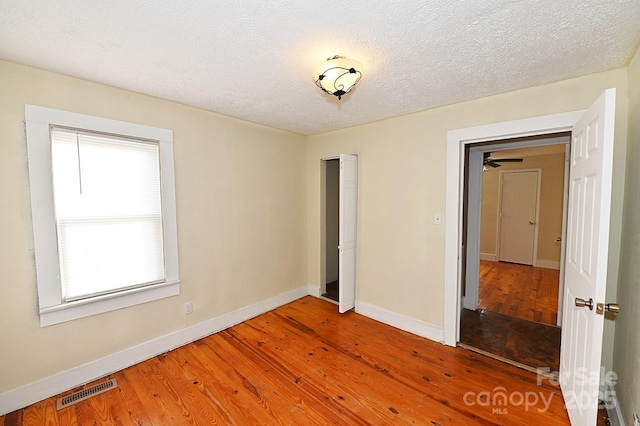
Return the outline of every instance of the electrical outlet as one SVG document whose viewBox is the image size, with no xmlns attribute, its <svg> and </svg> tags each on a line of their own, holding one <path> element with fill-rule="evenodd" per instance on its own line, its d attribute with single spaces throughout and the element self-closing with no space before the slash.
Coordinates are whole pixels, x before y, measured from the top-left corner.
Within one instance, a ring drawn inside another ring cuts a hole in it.
<svg viewBox="0 0 640 426">
<path fill-rule="evenodd" d="M 637 413 L 634 413 L 633 418 L 633 426 L 640 426 L 640 418 Z"/>
<path fill-rule="evenodd" d="M 184 303 L 184 310 L 186 315 L 193 313 L 193 304 L 191 301 Z"/>
</svg>

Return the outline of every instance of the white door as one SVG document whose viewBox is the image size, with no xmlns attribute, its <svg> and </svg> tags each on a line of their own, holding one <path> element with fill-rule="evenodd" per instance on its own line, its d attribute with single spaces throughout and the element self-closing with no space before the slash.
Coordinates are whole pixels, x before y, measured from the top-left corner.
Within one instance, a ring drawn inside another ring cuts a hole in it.
<svg viewBox="0 0 640 426">
<path fill-rule="evenodd" d="M 340 208 L 339 231 L 339 312 L 343 313 L 355 307 L 355 273 L 356 251 L 356 228 L 357 206 L 357 155 L 340 154 Z"/>
<path fill-rule="evenodd" d="M 537 212 L 539 196 L 538 191 L 539 171 L 506 171 L 500 173 L 501 180 L 500 185 L 500 227 L 499 250 L 499 260 L 509 262 L 529 265 L 533 265 L 536 231 Z"/>
<path fill-rule="evenodd" d="M 572 425 L 596 425 L 604 315 L 597 312 L 596 304 L 605 302 L 608 254 L 614 133 L 615 89 L 607 89 L 574 126 L 572 132 L 570 164 L 569 203 L 565 268 L 565 287 L 560 364 L 560 384 Z M 576 298 L 592 301 L 592 306 L 577 307 Z"/>
</svg>

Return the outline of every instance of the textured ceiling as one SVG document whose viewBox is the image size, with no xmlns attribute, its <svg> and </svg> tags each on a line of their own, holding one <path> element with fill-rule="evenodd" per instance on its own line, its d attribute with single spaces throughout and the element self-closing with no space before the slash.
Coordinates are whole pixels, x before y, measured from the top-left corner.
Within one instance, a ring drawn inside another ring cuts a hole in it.
<svg viewBox="0 0 640 426">
<path fill-rule="evenodd" d="M 154 0 L 1 0 L 0 5 L 0 58 L 160 97 L 258 123 L 303 134 L 320 133 L 475 98 L 620 67 L 626 65 L 640 40 L 640 0 L 498 0 L 442 1 L 435 0 L 337 1 L 272 0 L 268 1 Z M 357 59 L 365 65 L 361 84 L 340 101 L 321 92 L 314 84 L 310 74 L 319 63 L 336 54 Z"/>
</svg>

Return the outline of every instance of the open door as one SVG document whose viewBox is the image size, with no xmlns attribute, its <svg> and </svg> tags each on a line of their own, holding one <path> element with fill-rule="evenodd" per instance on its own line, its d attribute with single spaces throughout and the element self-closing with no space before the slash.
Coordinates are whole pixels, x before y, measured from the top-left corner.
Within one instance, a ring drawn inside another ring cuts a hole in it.
<svg viewBox="0 0 640 426">
<path fill-rule="evenodd" d="M 356 229 L 357 207 L 357 155 L 340 154 L 340 196 L 339 241 L 339 312 L 343 313 L 355 307 L 355 273 L 356 251 Z"/>
<path fill-rule="evenodd" d="M 575 124 L 572 131 L 566 256 L 565 265 L 565 287 L 560 364 L 560 384 L 572 425 L 596 425 L 604 319 L 605 296 L 607 272 L 613 155 L 615 103 L 615 89 L 607 89 Z"/>
</svg>

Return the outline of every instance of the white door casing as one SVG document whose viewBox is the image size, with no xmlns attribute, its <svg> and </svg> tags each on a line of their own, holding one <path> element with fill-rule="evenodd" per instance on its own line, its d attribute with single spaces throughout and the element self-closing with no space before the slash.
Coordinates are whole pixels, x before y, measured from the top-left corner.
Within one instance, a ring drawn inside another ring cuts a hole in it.
<svg viewBox="0 0 640 426">
<path fill-rule="evenodd" d="M 464 195 L 465 148 L 477 143 L 570 132 L 574 125 L 583 114 L 584 110 L 568 112 L 501 122 L 447 131 L 447 161 L 445 235 L 444 307 L 444 324 L 443 337 L 444 343 L 450 346 L 456 346 L 460 336 L 460 300 L 462 292 L 461 268 L 462 234 Z"/>
<path fill-rule="evenodd" d="M 596 425 L 604 319 L 604 315 L 596 313 L 596 304 L 605 302 L 610 221 L 615 109 L 615 89 L 607 89 L 573 127 L 570 162 L 570 178 L 565 269 L 565 287 L 560 364 L 560 383 L 571 422 L 576 425 Z M 593 310 L 575 305 L 575 298 L 593 301 Z"/>
<path fill-rule="evenodd" d="M 447 137 L 446 198 L 445 235 L 445 279 L 443 315 L 443 321 L 444 325 L 443 336 L 444 343 L 450 346 L 455 346 L 459 340 L 460 326 L 460 300 L 462 292 L 461 268 L 462 246 L 462 236 L 464 196 L 464 178 L 465 150 L 468 145 L 493 141 L 501 141 L 532 136 L 547 135 L 570 132 L 573 126 L 583 114 L 584 110 L 569 112 L 496 123 L 448 131 Z M 517 142 L 509 147 L 513 147 L 521 142 Z"/>
<path fill-rule="evenodd" d="M 480 242 L 483 180 L 483 168 L 484 152 L 482 147 L 472 147 L 469 149 L 468 178 L 466 183 L 467 187 L 467 201 L 468 205 L 466 242 L 465 246 L 466 268 L 464 272 L 464 278 L 465 292 L 462 303 L 465 309 L 476 310 L 478 305 L 479 295 L 479 280 L 480 256 L 481 246 Z"/>
<path fill-rule="evenodd" d="M 499 233 L 498 260 L 527 265 L 535 265 L 536 251 L 538 211 L 539 207 L 541 170 L 515 170 L 511 171 L 500 171 L 499 206 L 500 204 L 498 227 Z"/>
<path fill-rule="evenodd" d="M 557 326 L 562 327 L 563 312 L 564 290 L 566 251 L 567 221 L 568 209 L 569 177 L 570 151 L 570 143 L 565 146 L 564 186 L 563 201 L 562 233 L 561 238 L 561 246 L 560 269 L 559 278 L 558 301 L 557 322 Z"/>
<path fill-rule="evenodd" d="M 343 313 L 355 307 L 355 283 L 356 261 L 356 236 L 357 204 L 357 155 L 340 154 L 340 192 L 339 259 L 339 312 Z"/>
</svg>

